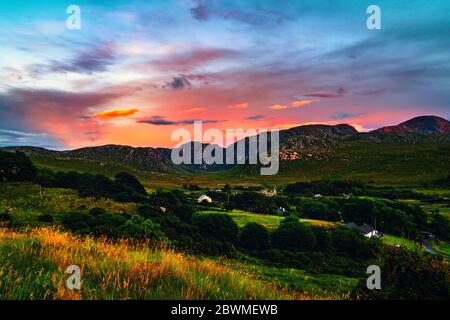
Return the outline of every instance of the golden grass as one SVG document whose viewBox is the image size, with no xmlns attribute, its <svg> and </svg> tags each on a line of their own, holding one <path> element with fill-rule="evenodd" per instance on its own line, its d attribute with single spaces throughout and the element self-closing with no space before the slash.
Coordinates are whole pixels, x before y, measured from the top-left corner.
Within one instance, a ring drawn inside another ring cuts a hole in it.
<svg viewBox="0 0 450 320">
<path fill-rule="evenodd" d="M 104 239 L 82 238 L 51 228 L 37 228 L 22 232 L 0 229 L 0 299 L 307 299 L 311 297 L 294 293 L 278 287 L 272 282 L 265 282 L 242 270 L 232 268 L 227 262 L 196 258 L 171 250 L 162 244 L 156 246 L 143 243 L 137 244 L 126 241 L 111 242 Z M 68 275 L 64 272 L 69 265 L 77 265 L 81 268 L 81 290 L 69 290 L 65 285 Z"/>
</svg>

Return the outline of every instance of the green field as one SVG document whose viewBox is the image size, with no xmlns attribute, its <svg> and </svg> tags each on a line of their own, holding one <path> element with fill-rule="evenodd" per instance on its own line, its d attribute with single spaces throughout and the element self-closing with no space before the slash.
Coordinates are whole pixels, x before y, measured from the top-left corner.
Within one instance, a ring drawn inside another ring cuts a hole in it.
<svg viewBox="0 0 450 320">
<path fill-rule="evenodd" d="M 419 245 L 413 241 L 411 240 L 396 236 L 392 235 L 384 234 L 381 238 L 382 242 L 388 245 L 397 246 L 405 248 L 412 250 L 422 250 L 421 245 Z"/>
<path fill-rule="evenodd" d="M 49 214 L 53 216 L 55 220 L 54 222 L 58 224 L 63 215 L 73 211 L 86 211 L 95 207 L 100 207 L 112 212 L 124 212 L 132 214 L 136 212 L 136 204 L 132 203 L 122 203 L 107 199 L 101 198 L 99 199 L 79 197 L 76 191 L 68 189 L 50 188 L 39 188 L 38 185 L 30 183 L 8 183 L 0 182 L 0 212 L 9 212 L 16 223 L 20 225 L 27 225 L 31 226 L 42 225 L 37 219 L 41 214 Z"/>
<path fill-rule="evenodd" d="M 258 223 L 264 226 L 269 230 L 273 230 L 277 228 L 284 217 L 280 216 L 265 214 L 261 214 L 244 211 L 240 210 L 224 211 L 209 210 L 211 211 L 200 211 L 201 214 L 211 214 L 215 213 L 224 214 L 229 214 L 239 227 L 242 227 L 249 223 Z M 325 221 L 309 219 L 298 219 L 302 222 L 313 225 L 317 226 L 326 227 L 333 227 L 336 223 Z"/>
<path fill-rule="evenodd" d="M 121 171 L 127 171 L 137 176 L 150 191 L 158 188 L 179 187 L 186 183 L 191 183 L 206 187 L 222 186 L 226 183 L 244 185 L 284 185 L 299 181 L 308 181 L 324 179 L 347 179 L 373 183 L 380 186 L 392 185 L 397 186 L 416 186 L 434 181 L 450 174 L 448 163 L 450 156 L 450 145 L 445 143 L 427 144 L 376 144 L 350 140 L 343 144 L 312 159 L 302 159 L 294 161 L 281 161 L 279 174 L 271 176 L 261 176 L 258 168 L 254 166 L 238 166 L 229 170 L 217 172 L 191 171 L 181 169 L 174 173 L 162 173 L 140 170 L 132 167 L 105 161 L 72 160 L 57 159 L 50 157 L 35 155 L 29 156 L 38 167 L 64 171 L 72 170 L 86 172 L 96 172 L 111 176 Z"/>
</svg>

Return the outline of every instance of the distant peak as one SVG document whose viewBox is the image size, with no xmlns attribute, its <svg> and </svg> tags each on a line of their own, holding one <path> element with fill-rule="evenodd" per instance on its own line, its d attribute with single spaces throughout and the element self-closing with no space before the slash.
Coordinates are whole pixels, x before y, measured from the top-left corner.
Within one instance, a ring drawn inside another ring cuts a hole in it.
<svg viewBox="0 0 450 320">
<path fill-rule="evenodd" d="M 394 126 L 389 126 L 378 129 L 372 132 L 393 133 L 411 133 L 434 134 L 441 134 L 450 133 L 450 122 L 443 118 L 436 116 L 418 116 Z"/>
</svg>

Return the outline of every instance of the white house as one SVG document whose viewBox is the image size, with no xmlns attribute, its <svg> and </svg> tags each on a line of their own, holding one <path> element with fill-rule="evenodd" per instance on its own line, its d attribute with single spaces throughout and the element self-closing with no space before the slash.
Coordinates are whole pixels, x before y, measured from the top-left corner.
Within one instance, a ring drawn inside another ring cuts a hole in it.
<svg viewBox="0 0 450 320">
<path fill-rule="evenodd" d="M 365 223 L 363 225 L 359 226 L 352 222 L 349 223 L 345 225 L 350 228 L 358 231 L 366 237 L 369 238 L 380 238 L 383 234 L 371 226 Z"/>
<path fill-rule="evenodd" d="M 204 194 L 205 195 L 201 195 L 197 200 L 198 203 L 201 203 L 205 201 L 208 203 L 212 203 L 212 198 L 211 198 L 208 196 Z"/>
</svg>

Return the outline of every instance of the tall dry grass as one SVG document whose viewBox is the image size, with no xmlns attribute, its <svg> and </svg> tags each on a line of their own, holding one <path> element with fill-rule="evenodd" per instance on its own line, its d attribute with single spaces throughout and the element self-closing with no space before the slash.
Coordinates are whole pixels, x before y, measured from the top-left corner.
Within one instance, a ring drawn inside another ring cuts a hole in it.
<svg viewBox="0 0 450 320">
<path fill-rule="evenodd" d="M 174 251 L 162 245 L 135 244 L 126 241 L 110 242 L 104 239 L 82 238 L 51 228 L 35 228 L 22 233 L 0 228 L 0 299 L 304 299 L 309 298 L 278 288 L 275 284 L 261 281 L 242 270 L 234 269 L 228 264 L 217 261 L 192 257 Z M 64 272 L 69 265 L 78 265 L 81 269 L 81 290 L 71 290 L 66 287 L 66 281 L 69 275 Z"/>
</svg>

